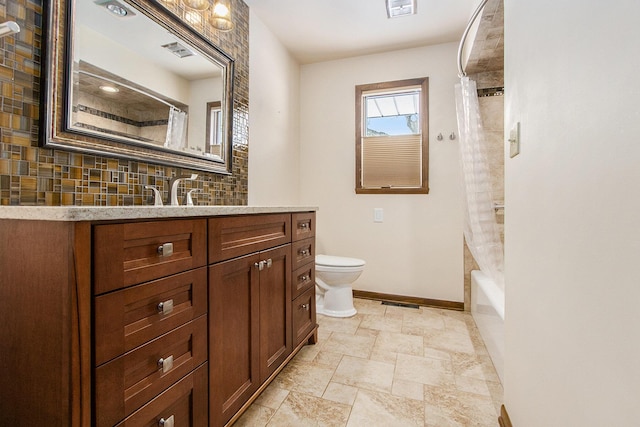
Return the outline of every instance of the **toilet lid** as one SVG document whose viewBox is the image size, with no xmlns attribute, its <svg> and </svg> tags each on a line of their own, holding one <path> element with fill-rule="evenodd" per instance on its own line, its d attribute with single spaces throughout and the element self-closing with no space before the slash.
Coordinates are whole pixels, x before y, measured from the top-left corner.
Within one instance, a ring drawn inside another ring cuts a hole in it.
<svg viewBox="0 0 640 427">
<path fill-rule="evenodd" d="M 315 260 L 316 265 L 326 266 L 331 267 L 359 267 L 365 265 L 365 261 L 360 259 L 344 257 L 333 256 L 327 255 L 316 255 Z"/>
</svg>

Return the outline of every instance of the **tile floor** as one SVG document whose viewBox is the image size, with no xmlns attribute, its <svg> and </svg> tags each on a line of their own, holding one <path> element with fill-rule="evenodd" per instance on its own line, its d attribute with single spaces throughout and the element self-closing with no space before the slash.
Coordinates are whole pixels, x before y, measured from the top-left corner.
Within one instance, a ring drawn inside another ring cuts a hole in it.
<svg viewBox="0 0 640 427">
<path fill-rule="evenodd" d="M 422 307 L 418 309 L 382 305 L 379 301 L 355 299 L 358 315 L 351 318 L 339 319 L 318 315 L 319 343 L 304 347 L 237 422 L 234 426 L 267 427 L 284 426 L 345 426 L 350 427 L 403 426 L 498 426 L 498 414 L 502 399 L 502 387 L 470 313 Z"/>
</svg>

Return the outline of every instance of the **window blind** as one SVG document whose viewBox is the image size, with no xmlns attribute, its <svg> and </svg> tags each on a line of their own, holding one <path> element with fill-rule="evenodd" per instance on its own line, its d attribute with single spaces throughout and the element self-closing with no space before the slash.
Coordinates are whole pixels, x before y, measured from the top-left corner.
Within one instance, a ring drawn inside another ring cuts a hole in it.
<svg viewBox="0 0 640 427">
<path fill-rule="evenodd" d="M 422 149 L 422 134 L 413 134 L 409 135 L 362 137 L 362 187 L 367 188 L 402 187 L 421 187 L 422 183 L 421 169 Z"/>
</svg>

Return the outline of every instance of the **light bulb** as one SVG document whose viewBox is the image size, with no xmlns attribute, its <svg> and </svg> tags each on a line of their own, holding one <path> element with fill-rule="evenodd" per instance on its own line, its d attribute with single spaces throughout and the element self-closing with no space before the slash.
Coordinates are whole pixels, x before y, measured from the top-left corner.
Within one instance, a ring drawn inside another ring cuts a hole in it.
<svg viewBox="0 0 640 427">
<path fill-rule="evenodd" d="M 227 6 L 221 2 L 217 2 L 214 7 L 213 9 L 213 13 L 214 17 L 225 17 L 229 16 L 230 12 Z"/>
</svg>

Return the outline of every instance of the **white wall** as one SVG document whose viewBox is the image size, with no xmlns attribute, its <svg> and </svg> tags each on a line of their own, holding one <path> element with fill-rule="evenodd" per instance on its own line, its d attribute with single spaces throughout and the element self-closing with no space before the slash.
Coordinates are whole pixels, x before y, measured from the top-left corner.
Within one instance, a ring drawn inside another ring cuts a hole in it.
<svg viewBox="0 0 640 427">
<path fill-rule="evenodd" d="M 249 189 L 248 200 L 250 205 L 290 205 L 299 203 L 299 100 L 299 66 L 282 45 L 262 22 L 255 13 L 250 12 L 250 68 L 249 91 L 250 95 L 249 120 L 250 143 L 249 148 Z"/>
<path fill-rule="evenodd" d="M 209 137 L 206 133 L 207 127 L 207 114 L 208 112 L 207 103 L 210 102 L 222 101 L 222 96 L 224 88 L 223 82 L 221 77 L 215 77 L 196 80 L 190 82 L 190 95 L 188 103 L 190 107 L 189 112 L 189 117 L 188 138 L 190 147 L 198 147 L 204 151 L 209 141 Z"/>
<path fill-rule="evenodd" d="M 640 3 L 635 0 L 596 2 L 543 0 L 537 1 L 505 0 L 505 132 L 518 120 L 522 126 L 522 147 L 520 156 L 505 160 L 506 204 L 505 226 L 506 332 L 505 402 L 514 427 L 591 426 L 638 426 L 640 387 L 640 218 L 640 58 L 638 54 Z"/>
<path fill-rule="evenodd" d="M 301 66 L 300 175 L 302 204 L 320 206 L 317 218 L 317 253 L 363 258 L 367 263 L 366 270 L 354 285 L 355 289 L 377 292 L 461 302 L 463 297 L 462 221 L 458 170 L 457 143 L 449 141 L 447 135 L 457 130 L 454 99 L 454 85 L 457 80 L 456 61 L 457 43 L 440 45 Z M 420 77 L 429 77 L 430 170 L 429 175 L 430 195 L 355 195 L 355 85 Z M 384 208 L 384 223 L 373 223 L 373 208 Z M 439 131 L 446 137 L 441 143 L 435 139 Z"/>
</svg>

